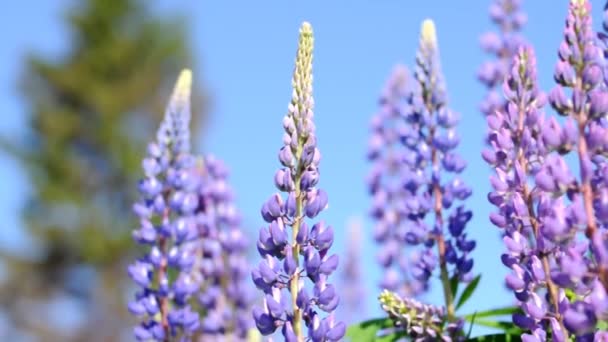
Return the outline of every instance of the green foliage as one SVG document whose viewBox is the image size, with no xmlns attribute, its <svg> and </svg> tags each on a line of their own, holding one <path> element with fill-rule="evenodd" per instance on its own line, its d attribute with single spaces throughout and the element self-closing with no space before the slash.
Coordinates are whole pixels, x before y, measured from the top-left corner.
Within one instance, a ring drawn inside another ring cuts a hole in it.
<svg viewBox="0 0 608 342">
<path fill-rule="evenodd" d="M 147 2 L 132 0 L 88 0 L 80 2 L 65 17 L 70 33 L 71 48 L 55 60 L 36 55 L 29 56 L 20 86 L 31 111 L 27 117 L 28 131 L 24 139 L 2 136 L 1 146 L 23 164 L 31 185 L 31 195 L 23 210 L 24 225 L 40 244 L 39 259 L 20 260 L 5 252 L 4 258 L 19 277 L 11 280 L 10 284 L 31 284 L 31 286 L 9 286 L 16 301 L 21 296 L 45 297 L 53 291 L 52 284 L 62 287 L 69 281 L 68 275 L 74 267 L 93 266 L 103 278 L 91 286 L 109 285 L 114 293 L 124 275 L 124 260 L 132 251 L 130 233 L 136 223 L 130 209 L 136 193 L 135 183 L 141 174 L 140 163 L 145 150 L 145 143 L 153 137 L 163 111 L 169 88 L 181 67 L 192 67 L 183 18 L 164 19 L 152 16 L 146 7 Z M 79 295 L 90 296 L 90 289 L 78 289 Z"/>
<path fill-rule="evenodd" d="M 472 339 L 467 340 L 469 341 L 474 342 L 516 342 L 521 341 L 521 338 L 517 335 L 505 334 L 507 333 L 503 334 L 496 334 L 480 336 Z"/>
<path fill-rule="evenodd" d="M 472 314 L 466 315 L 462 317 L 472 325 L 476 325 L 488 327 L 501 330 L 507 334 L 516 335 L 520 335 L 524 332 L 511 321 L 511 316 L 515 313 L 520 313 L 521 309 L 517 307 L 506 307 L 502 308 L 499 308 L 476 312 Z M 504 316 L 508 316 L 508 318 L 504 318 Z M 493 319 L 487 319 L 489 318 L 495 318 Z"/>
<path fill-rule="evenodd" d="M 524 332 L 509 320 L 490 320 L 487 318 L 511 315 L 520 311 L 520 309 L 515 307 L 505 307 L 479 312 L 462 317 L 471 324 L 493 328 L 504 331 L 499 334 L 486 335 L 470 338 L 470 329 L 467 335 L 467 341 L 502 342 L 514 342 L 521 341 L 520 335 Z M 389 318 L 376 318 L 352 325 L 348 327 L 346 334 L 347 339 L 352 342 L 383 342 L 396 341 L 406 336 L 403 330 L 397 329 L 389 329 L 394 327 L 393 321 Z"/>
<path fill-rule="evenodd" d="M 455 275 L 450 278 L 450 289 L 453 298 L 457 298 L 460 281 L 458 275 Z"/>
<path fill-rule="evenodd" d="M 389 318 L 380 318 L 376 319 L 373 319 L 349 326 L 346 333 L 346 337 L 352 342 L 375 341 L 378 334 L 382 330 L 393 326 L 393 321 Z"/>
<path fill-rule="evenodd" d="M 462 293 L 462 294 L 458 300 L 456 305 L 456 309 L 458 309 L 472 296 L 478 285 L 481 277 L 481 273 L 480 275 L 476 276 L 466 287 Z M 456 298 L 456 293 L 454 293 L 454 298 Z"/>
</svg>

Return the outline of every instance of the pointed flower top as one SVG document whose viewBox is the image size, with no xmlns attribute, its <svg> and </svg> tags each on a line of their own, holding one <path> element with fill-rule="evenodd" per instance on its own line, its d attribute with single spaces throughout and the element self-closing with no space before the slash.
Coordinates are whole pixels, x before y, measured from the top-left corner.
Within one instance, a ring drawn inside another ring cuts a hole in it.
<svg viewBox="0 0 608 342">
<path fill-rule="evenodd" d="M 176 82 L 172 95 L 170 102 L 170 105 L 177 106 L 188 106 L 190 101 L 190 97 L 192 81 L 192 73 L 190 69 L 183 69 L 180 73 Z"/>
<path fill-rule="evenodd" d="M 435 49 L 437 46 L 437 39 L 435 25 L 432 19 L 427 19 L 423 21 L 421 28 L 421 42 L 425 45 L 430 49 Z"/>
<path fill-rule="evenodd" d="M 300 114 L 306 114 L 307 110 L 312 110 L 312 71 L 313 49 L 314 41 L 313 32 L 311 24 L 307 22 L 303 22 L 300 29 L 299 41 L 293 78 L 292 82 L 294 89 L 294 93 L 292 97 L 292 104 L 301 106 L 298 108 Z"/>
<path fill-rule="evenodd" d="M 294 76 L 294 82 L 298 77 L 302 78 L 300 80 L 305 86 L 310 87 L 312 86 L 312 68 L 313 50 L 314 40 L 312 27 L 310 23 L 304 22 L 301 26 L 300 31 Z M 293 86 L 299 85 L 297 84 Z"/>
<path fill-rule="evenodd" d="M 420 38 L 418 51 L 416 57 L 416 66 L 414 70 L 414 74 L 416 79 L 420 84 L 425 102 L 431 101 L 436 106 L 442 106 L 446 104 L 445 87 L 439 59 L 439 49 L 437 39 L 435 23 L 431 19 L 427 19 L 422 22 L 421 29 Z"/>
<path fill-rule="evenodd" d="M 158 143 L 162 146 L 169 147 L 174 153 L 189 152 L 190 148 L 190 139 L 189 126 L 191 115 L 190 102 L 192 79 L 192 72 L 188 69 L 183 69 L 180 74 L 175 84 L 174 89 L 166 109 L 165 116 L 157 134 Z"/>
<path fill-rule="evenodd" d="M 591 3 L 587 0 L 571 0 L 570 3 L 573 13 L 576 16 L 584 17 L 585 16 L 590 15 L 591 7 Z"/>
<path fill-rule="evenodd" d="M 312 71 L 313 51 L 314 40 L 312 26 L 307 22 L 303 22 L 300 28 L 299 40 L 292 82 L 293 89 L 291 101 L 289 105 L 289 115 L 293 121 L 298 135 L 306 136 L 314 132 L 314 124 L 312 123 L 314 102 L 312 85 L 313 79 Z"/>
</svg>

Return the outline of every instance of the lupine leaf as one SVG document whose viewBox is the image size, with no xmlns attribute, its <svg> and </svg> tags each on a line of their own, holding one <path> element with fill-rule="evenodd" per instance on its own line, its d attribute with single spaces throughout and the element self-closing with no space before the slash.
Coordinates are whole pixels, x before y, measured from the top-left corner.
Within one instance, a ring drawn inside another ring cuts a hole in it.
<svg viewBox="0 0 608 342">
<path fill-rule="evenodd" d="M 476 312 L 475 314 L 474 312 L 470 320 L 470 324 L 469 329 L 466 336 L 466 340 L 469 340 L 475 320 L 476 316 Z"/>
<path fill-rule="evenodd" d="M 397 332 L 382 336 L 376 338 L 372 340 L 368 340 L 368 341 L 381 342 L 394 342 L 399 340 L 407 335 L 405 331 L 401 331 Z"/>
<path fill-rule="evenodd" d="M 515 313 L 521 312 L 520 308 L 512 306 L 513 307 L 507 307 L 492 309 L 484 311 L 480 311 L 469 314 L 462 317 L 471 322 L 473 318 L 478 318 L 487 317 L 500 316 L 511 315 Z"/>
<path fill-rule="evenodd" d="M 456 305 L 456 309 L 460 308 L 471 296 L 474 292 L 479 283 L 481 276 L 481 274 L 477 276 L 467 285 L 459 299 Z"/>
<path fill-rule="evenodd" d="M 501 333 L 503 334 L 496 334 L 480 336 L 475 338 L 469 339 L 466 341 L 474 342 L 472 341 L 479 342 L 516 342 L 521 341 L 521 337 L 517 335 L 505 333 Z"/>
<path fill-rule="evenodd" d="M 512 334 L 520 334 L 524 332 L 512 322 L 510 321 L 492 321 L 480 320 L 476 318 L 475 322 L 474 324 L 482 326 L 494 328 L 505 331 L 505 333 Z"/>
<path fill-rule="evenodd" d="M 453 296 L 453 298 L 457 298 L 458 287 L 460 282 L 459 281 L 459 277 L 456 275 L 455 275 L 450 278 L 450 289 Z"/>
<path fill-rule="evenodd" d="M 346 335 L 350 340 L 352 342 L 357 342 L 374 341 L 378 332 L 383 329 L 393 326 L 393 321 L 389 318 L 376 318 L 378 319 L 373 319 L 349 326 L 347 330 Z"/>
</svg>

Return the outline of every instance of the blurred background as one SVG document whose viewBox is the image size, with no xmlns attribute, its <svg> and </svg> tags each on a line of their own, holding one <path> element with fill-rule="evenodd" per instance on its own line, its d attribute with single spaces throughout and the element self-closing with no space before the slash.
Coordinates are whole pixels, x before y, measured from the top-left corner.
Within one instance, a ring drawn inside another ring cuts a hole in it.
<svg viewBox="0 0 608 342">
<path fill-rule="evenodd" d="M 476 209 L 469 233 L 479 241 L 475 252 L 476 270 L 484 275 L 479 290 L 463 311 L 509 305 L 512 298 L 502 287 L 505 270 L 498 257 L 502 249 L 497 230 L 486 220 L 491 207 L 486 203 L 488 168 L 479 156 L 486 126 L 478 107 L 485 91 L 474 75 L 486 57 L 479 47 L 479 35 L 493 28 L 487 15 L 490 0 L 449 1 L 372 0 L 287 2 L 86 0 L 15 1 L 4 5 L 0 22 L 0 186 L 0 341 L 130 341 L 132 320 L 125 307 L 132 290 L 124 267 L 139 252 L 129 238 L 135 222 L 130 210 L 146 142 L 153 138 L 177 72 L 184 67 L 193 68 L 195 80 L 194 135 L 196 152 L 215 154 L 232 168 L 232 180 L 253 246 L 260 224 L 259 207 L 274 192 L 273 179 L 282 133 L 281 121 L 291 94 L 290 83 L 299 25 L 304 19 L 311 22 L 315 31 L 315 82 L 316 116 L 320 148 L 323 155 L 320 184 L 329 194 L 330 206 L 323 216 L 336 229 L 336 251 L 342 255 L 342 264 L 362 279 L 363 293 L 344 286 L 344 298 L 353 298 L 360 306 L 343 314 L 349 322 L 380 315 L 376 300 L 379 271 L 374 261 L 375 248 L 367 212 L 369 201 L 364 181 L 369 166 L 365 160 L 369 121 L 383 85 L 395 63 L 413 64 L 421 20 L 429 17 L 435 19 L 451 107 L 462 114 L 460 151 L 470 162 L 463 178 L 475 189 L 468 206 Z M 549 91 L 568 0 L 536 0 L 523 3 L 528 19 L 523 34 L 536 47 L 541 85 Z M 603 4 L 593 0 L 595 25 L 599 28 Z M 440 289 L 436 285 L 425 300 L 441 303 Z M 257 264 L 259 258 L 252 252 L 251 262 Z"/>
</svg>

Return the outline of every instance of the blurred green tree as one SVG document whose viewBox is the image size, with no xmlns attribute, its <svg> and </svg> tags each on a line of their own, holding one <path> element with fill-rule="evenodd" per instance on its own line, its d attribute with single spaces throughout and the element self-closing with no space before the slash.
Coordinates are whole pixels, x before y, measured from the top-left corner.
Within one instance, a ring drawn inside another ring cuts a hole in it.
<svg viewBox="0 0 608 342">
<path fill-rule="evenodd" d="M 173 82 L 181 67 L 191 67 L 191 58 L 184 18 L 162 18 L 151 13 L 147 2 L 134 0 L 86 0 L 68 10 L 65 18 L 71 34 L 72 48 L 57 60 L 34 55 L 28 58 L 20 87 L 31 112 L 27 120 L 29 130 L 22 143 L 4 138 L 1 145 L 24 165 L 32 188 L 32 195 L 23 208 L 24 225 L 35 239 L 36 245 L 30 253 L 15 255 L 4 250 L 2 257 L 8 269 L 8 279 L 0 285 L 0 302 L 16 332 L 31 334 L 45 341 L 114 341 L 129 322 L 121 293 L 125 293 L 126 279 L 125 264 L 132 252 L 130 233 L 136 223 L 131 212 L 131 204 L 136 193 L 136 183 L 141 174 L 140 165 L 146 142 L 152 139 Z M 76 313 L 61 312 L 65 317 L 48 317 L 57 313 L 58 302 L 78 309 Z M 71 314 L 82 315 L 69 327 L 56 323 Z M 203 108 L 204 97 L 195 96 L 195 114 Z M 202 124 L 201 115 L 195 115 L 195 124 Z"/>
</svg>

